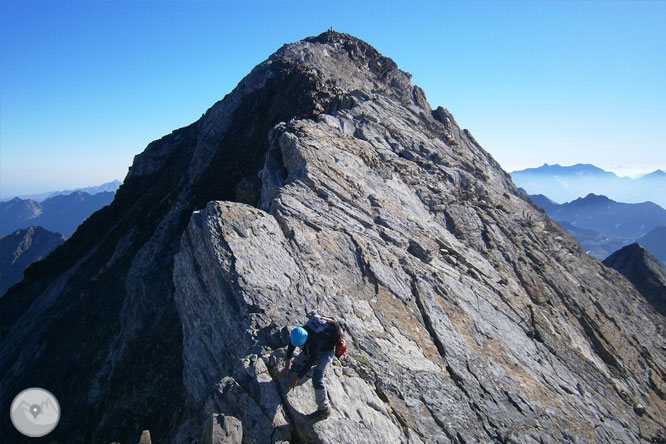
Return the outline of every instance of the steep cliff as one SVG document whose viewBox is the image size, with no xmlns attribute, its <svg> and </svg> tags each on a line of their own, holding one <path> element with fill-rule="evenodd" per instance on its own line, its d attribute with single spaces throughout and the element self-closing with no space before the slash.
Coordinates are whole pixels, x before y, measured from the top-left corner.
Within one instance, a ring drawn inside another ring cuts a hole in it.
<svg viewBox="0 0 666 444">
<path fill-rule="evenodd" d="M 662 439 L 666 414 L 666 348 L 663 317 L 655 312 L 624 277 L 587 256 L 574 240 L 523 197 L 492 157 L 442 107 L 432 111 L 422 91 L 394 63 L 363 42 L 348 35 L 330 32 L 285 46 L 260 65 L 197 122 L 149 145 L 134 163 L 112 205 L 93 215 L 62 248 L 1 299 L 3 339 L 0 351 L 4 406 L 19 389 L 32 386 L 46 387 L 59 398 L 64 418 L 52 436 L 60 442 L 130 442 L 139 430 L 148 428 L 156 442 L 200 442 L 213 412 L 225 415 L 213 424 L 246 443 L 283 442 L 301 443 L 646 442 Z M 275 377 L 281 365 L 288 328 L 303 323 L 311 310 L 330 314 L 344 321 L 351 349 L 333 364 L 326 377 L 333 412 L 331 418 L 314 424 L 305 417 L 315 406 L 308 380 L 286 395 Z M 21 442 L 4 421 L 3 432 Z"/>
</svg>

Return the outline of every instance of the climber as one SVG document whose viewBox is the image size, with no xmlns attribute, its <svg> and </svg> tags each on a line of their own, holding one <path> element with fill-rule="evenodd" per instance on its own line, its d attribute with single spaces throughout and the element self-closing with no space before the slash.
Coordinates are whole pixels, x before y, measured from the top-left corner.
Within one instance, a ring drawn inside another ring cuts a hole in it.
<svg viewBox="0 0 666 444">
<path fill-rule="evenodd" d="M 334 319 L 314 315 L 303 327 L 296 327 L 291 331 L 289 344 L 283 370 L 278 374 L 281 379 L 287 378 L 286 382 L 287 390 L 293 389 L 301 378 L 316 364 L 312 377 L 317 406 L 317 410 L 309 416 L 313 419 L 318 420 L 326 418 L 330 413 L 330 407 L 324 382 L 324 375 L 326 368 L 333 358 L 335 346 L 342 334 L 342 330 Z M 301 369 L 290 369 L 291 359 L 296 347 L 302 347 L 307 357 Z"/>
</svg>

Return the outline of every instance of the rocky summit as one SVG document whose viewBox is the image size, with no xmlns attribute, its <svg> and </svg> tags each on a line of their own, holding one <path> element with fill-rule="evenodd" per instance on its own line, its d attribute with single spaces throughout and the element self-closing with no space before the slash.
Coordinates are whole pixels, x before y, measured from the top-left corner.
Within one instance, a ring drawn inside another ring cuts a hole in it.
<svg viewBox="0 0 666 444">
<path fill-rule="evenodd" d="M 410 83 L 410 76 L 369 45 L 344 33 L 329 32 L 282 47 L 196 122 L 150 144 L 136 159 L 112 204 L 91 216 L 62 248 L 28 270 L 26 279 L 0 299 L 3 320 L 0 353 L 3 407 L 23 388 L 37 386 L 51 391 L 61 403 L 62 419 L 50 438 L 56 442 L 133 442 L 144 428 L 159 443 L 533 443 L 650 443 L 666 441 L 666 358 L 665 321 L 622 275 L 586 255 L 574 240 L 527 200 L 497 163 L 444 108 L 431 109 L 422 90 Z M 328 418 L 314 423 L 307 415 L 316 408 L 310 378 L 286 394 L 276 376 L 283 364 L 289 328 L 303 324 L 311 311 L 331 315 L 343 322 L 350 349 L 330 366 L 325 377 L 332 411 Z M 2 435 L 12 442 L 23 442 L 3 414 Z"/>
</svg>

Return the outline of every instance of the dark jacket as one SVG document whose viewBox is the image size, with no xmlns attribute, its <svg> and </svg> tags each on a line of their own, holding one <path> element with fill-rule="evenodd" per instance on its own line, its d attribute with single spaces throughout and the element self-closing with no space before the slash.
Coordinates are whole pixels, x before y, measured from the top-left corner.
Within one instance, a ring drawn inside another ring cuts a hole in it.
<svg viewBox="0 0 666 444">
<path fill-rule="evenodd" d="M 334 350 L 335 345 L 330 336 L 324 333 L 317 333 L 313 331 L 306 325 L 302 327 L 309 333 L 305 344 L 300 347 L 304 350 L 307 357 L 303 365 L 299 370 L 297 374 L 299 378 L 303 377 L 315 363 L 319 357 L 321 353 L 328 353 Z M 294 351 L 296 347 L 289 342 L 286 358 L 288 360 L 292 358 Z"/>
</svg>

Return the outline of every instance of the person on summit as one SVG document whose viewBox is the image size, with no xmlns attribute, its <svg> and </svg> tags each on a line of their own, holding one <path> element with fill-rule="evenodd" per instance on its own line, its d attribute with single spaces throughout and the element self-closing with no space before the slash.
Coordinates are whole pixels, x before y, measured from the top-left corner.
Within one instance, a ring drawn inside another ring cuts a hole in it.
<svg viewBox="0 0 666 444">
<path fill-rule="evenodd" d="M 330 413 L 330 406 L 324 381 L 324 374 L 328 364 L 332 362 L 334 354 L 339 358 L 347 347 L 343 337 L 342 329 L 334 319 L 315 315 L 303 326 L 292 329 L 286 357 L 284 367 L 279 374 L 280 379 L 286 379 L 287 392 L 295 387 L 299 379 L 306 375 L 311 368 L 315 366 L 312 377 L 317 406 L 317 410 L 309 416 L 313 419 L 318 420 L 328 417 Z M 307 357 L 302 366 L 297 369 L 290 369 L 292 357 L 296 347 L 302 348 Z"/>
</svg>

